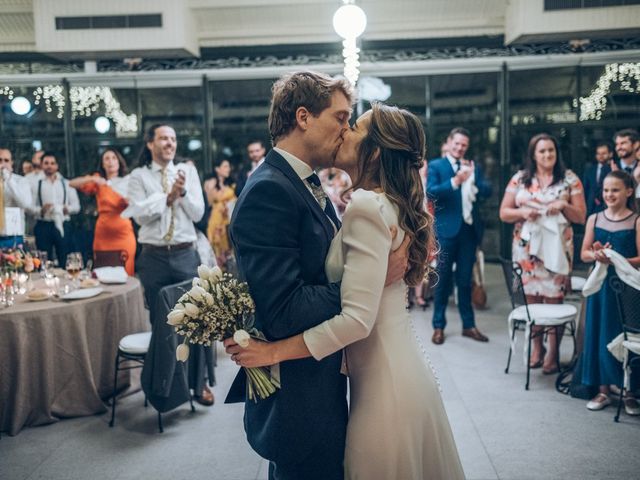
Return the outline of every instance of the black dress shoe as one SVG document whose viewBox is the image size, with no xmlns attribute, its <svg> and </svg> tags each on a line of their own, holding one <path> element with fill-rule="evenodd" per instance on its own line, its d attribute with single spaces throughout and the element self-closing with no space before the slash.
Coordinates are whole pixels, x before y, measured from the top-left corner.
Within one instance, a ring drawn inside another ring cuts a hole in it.
<svg viewBox="0 0 640 480">
<path fill-rule="evenodd" d="M 480 332 L 476 327 L 471 327 L 473 328 L 464 329 L 462 330 L 462 334 L 463 336 L 471 338 L 477 341 L 483 342 L 487 342 L 489 341 L 488 337 L 487 337 Z"/>
<path fill-rule="evenodd" d="M 445 340 L 444 330 L 440 328 L 435 328 L 431 339 L 434 344 L 439 345 L 443 344 Z"/>
</svg>

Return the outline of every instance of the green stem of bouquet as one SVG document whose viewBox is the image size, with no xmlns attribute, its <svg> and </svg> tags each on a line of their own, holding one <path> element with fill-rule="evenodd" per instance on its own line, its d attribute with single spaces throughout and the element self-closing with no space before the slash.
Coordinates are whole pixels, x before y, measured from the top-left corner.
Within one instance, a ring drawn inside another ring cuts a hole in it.
<svg viewBox="0 0 640 480">
<path fill-rule="evenodd" d="M 267 398 L 276 391 L 276 387 L 270 377 L 270 372 L 266 369 L 262 367 L 255 368 L 245 368 L 248 382 L 247 381 L 249 399 L 253 400 L 257 403 L 258 398 L 263 399 Z"/>
</svg>

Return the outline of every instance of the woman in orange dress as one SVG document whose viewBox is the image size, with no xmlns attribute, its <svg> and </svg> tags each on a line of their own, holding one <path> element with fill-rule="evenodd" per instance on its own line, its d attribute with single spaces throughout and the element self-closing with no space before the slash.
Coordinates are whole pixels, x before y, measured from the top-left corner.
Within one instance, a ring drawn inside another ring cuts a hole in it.
<svg viewBox="0 0 640 480">
<path fill-rule="evenodd" d="M 88 195 L 96 195 L 98 210 L 98 217 L 95 229 L 93 248 L 94 252 L 122 250 L 127 253 L 125 268 L 129 276 L 134 276 L 134 265 L 136 246 L 136 241 L 131 221 L 120 216 L 121 212 L 127 207 L 128 203 L 126 199 L 128 184 L 127 167 L 123 156 L 113 148 L 107 148 L 102 155 L 96 174 L 76 178 L 70 181 L 71 186 Z"/>
</svg>

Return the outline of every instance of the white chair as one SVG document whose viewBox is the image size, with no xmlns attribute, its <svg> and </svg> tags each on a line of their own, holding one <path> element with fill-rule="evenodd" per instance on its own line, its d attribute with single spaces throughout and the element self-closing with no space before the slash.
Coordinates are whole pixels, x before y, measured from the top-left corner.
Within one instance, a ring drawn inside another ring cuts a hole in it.
<svg viewBox="0 0 640 480">
<path fill-rule="evenodd" d="M 546 334 L 553 329 L 556 329 L 556 341 L 559 342 L 559 336 L 567 331 L 573 340 L 574 354 L 576 349 L 576 327 L 575 320 L 577 316 L 577 308 L 571 304 L 529 304 L 526 299 L 521 275 L 523 271 L 518 264 L 509 260 L 500 259 L 502 266 L 506 284 L 512 306 L 512 310 L 508 317 L 508 324 L 510 340 L 510 345 L 505 373 L 509 373 L 509 369 L 512 355 L 515 350 L 515 333 L 520 330 L 524 331 L 525 337 L 524 358 L 526 366 L 526 378 L 525 389 L 529 390 L 530 376 L 530 363 L 532 339 Z M 557 363 L 558 371 L 561 370 L 558 354 Z M 543 327 L 538 331 L 533 332 L 535 326 Z"/>
<path fill-rule="evenodd" d="M 143 332 L 141 333 L 131 334 L 124 337 L 120 340 L 116 357 L 115 366 L 114 382 L 112 396 L 112 415 L 108 426 L 113 427 L 115 423 L 115 417 L 117 390 L 118 371 L 135 369 L 143 367 L 145 358 L 149 348 L 152 332 Z M 158 411 L 158 426 L 161 433 L 163 432 L 161 413 Z M 147 405 L 147 400 L 145 395 L 145 408 Z"/>
</svg>

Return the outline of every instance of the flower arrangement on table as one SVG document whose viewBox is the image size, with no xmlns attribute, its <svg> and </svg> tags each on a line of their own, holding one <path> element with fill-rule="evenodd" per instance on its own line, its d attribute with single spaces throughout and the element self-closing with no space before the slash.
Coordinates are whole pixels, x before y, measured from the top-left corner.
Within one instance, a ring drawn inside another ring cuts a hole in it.
<svg viewBox="0 0 640 480">
<path fill-rule="evenodd" d="M 17 272 L 15 273 L 23 272 L 28 274 L 40 268 L 41 262 L 39 258 L 33 257 L 30 253 L 20 249 L 4 249 L 0 251 L 0 269 L 4 272 Z"/>
<path fill-rule="evenodd" d="M 230 274 L 224 273 L 217 267 L 210 268 L 202 264 L 198 269 L 198 277 L 193 279 L 192 288 L 181 296 L 173 309 L 167 316 L 167 323 L 173 326 L 178 335 L 184 336 L 184 341 L 176 348 L 176 358 L 180 361 L 187 361 L 189 354 L 189 344 L 210 346 L 212 341 L 221 341 L 232 336 L 238 345 L 247 345 L 250 337 L 267 340 L 253 325 L 253 315 L 255 311 L 255 304 L 250 295 L 247 282 L 240 282 Z M 279 380 L 272 375 L 269 367 L 246 368 L 248 394 L 249 398 L 257 402 L 258 397 L 264 399 L 273 394 L 280 385 Z"/>
</svg>

